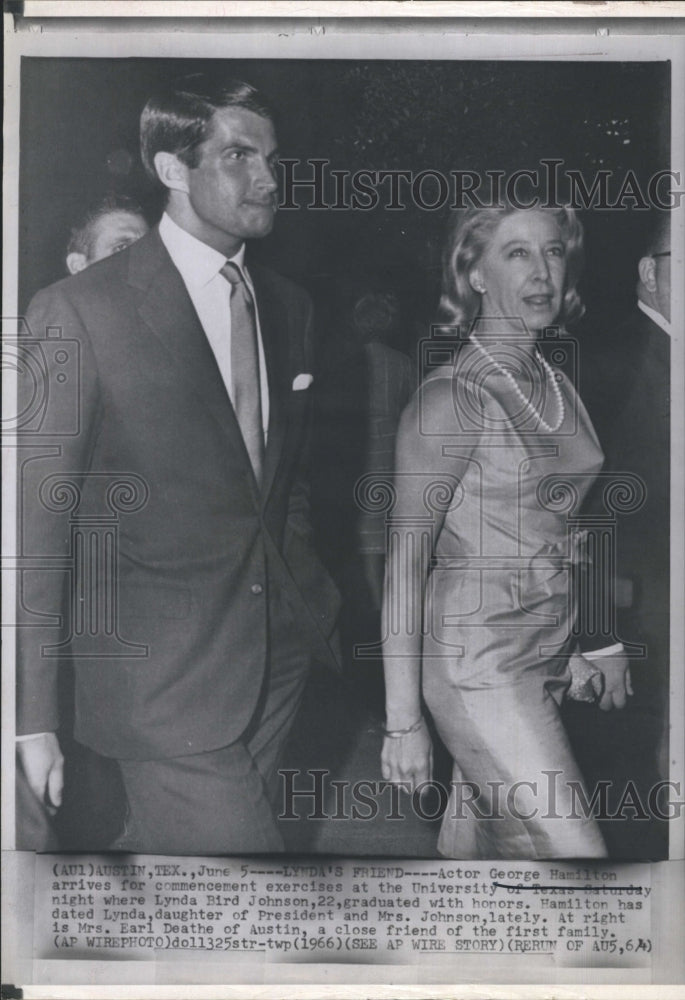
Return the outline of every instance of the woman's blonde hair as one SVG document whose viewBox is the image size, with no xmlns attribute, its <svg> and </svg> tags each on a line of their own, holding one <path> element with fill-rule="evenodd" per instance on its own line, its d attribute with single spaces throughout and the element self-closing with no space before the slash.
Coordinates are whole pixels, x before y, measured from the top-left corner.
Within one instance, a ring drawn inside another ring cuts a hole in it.
<svg viewBox="0 0 685 1000">
<path fill-rule="evenodd" d="M 566 270 L 565 289 L 558 323 L 564 325 L 580 318 L 585 310 L 577 288 L 583 265 L 583 230 L 574 210 L 569 207 L 518 209 L 508 203 L 495 207 L 473 207 L 460 211 L 451 225 L 443 259 L 442 291 L 439 309 L 439 322 L 446 324 L 468 325 L 477 317 L 480 309 L 481 297 L 471 286 L 469 276 L 480 260 L 498 226 L 505 217 L 517 211 L 537 211 L 551 213 L 557 222 L 562 240 L 566 249 Z"/>
</svg>

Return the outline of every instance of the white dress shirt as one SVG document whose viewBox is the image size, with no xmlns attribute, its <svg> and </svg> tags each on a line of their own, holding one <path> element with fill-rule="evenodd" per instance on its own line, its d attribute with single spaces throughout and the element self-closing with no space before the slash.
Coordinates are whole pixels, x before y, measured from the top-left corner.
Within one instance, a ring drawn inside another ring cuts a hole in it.
<svg viewBox="0 0 685 1000">
<path fill-rule="evenodd" d="M 671 337 L 671 325 L 662 314 L 645 303 L 641 300 L 639 298 L 637 304 L 639 309 L 667 334 Z"/>
<path fill-rule="evenodd" d="M 180 273 L 216 360 L 225 386 L 232 403 L 233 397 L 231 362 L 231 322 L 230 301 L 233 286 L 220 272 L 227 260 L 224 255 L 202 242 L 175 223 L 165 212 L 159 226 L 160 236 L 174 264 Z M 263 427 L 266 442 L 269 416 L 269 398 L 267 373 L 257 307 L 252 282 L 244 264 L 245 248 L 244 243 L 230 261 L 239 268 L 255 301 Z"/>
</svg>

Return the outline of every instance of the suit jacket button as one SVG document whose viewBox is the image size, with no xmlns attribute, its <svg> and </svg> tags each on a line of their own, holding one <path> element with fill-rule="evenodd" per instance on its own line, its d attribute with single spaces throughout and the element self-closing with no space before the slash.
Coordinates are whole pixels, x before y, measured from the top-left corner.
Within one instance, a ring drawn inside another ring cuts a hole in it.
<svg viewBox="0 0 685 1000">
<path fill-rule="evenodd" d="M 250 586 L 251 592 L 255 595 L 261 595 L 263 592 L 263 587 L 260 583 L 256 583 Z"/>
</svg>

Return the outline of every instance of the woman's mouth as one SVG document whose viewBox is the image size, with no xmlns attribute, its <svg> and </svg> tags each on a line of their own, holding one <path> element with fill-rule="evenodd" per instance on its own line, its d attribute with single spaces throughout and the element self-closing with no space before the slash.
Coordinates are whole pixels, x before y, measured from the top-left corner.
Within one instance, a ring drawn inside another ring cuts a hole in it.
<svg viewBox="0 0 685 1000">
<path fill-rule="evenodd" d="M 524 297 L 523 300 L 526 304 L 535 308 L 547 308 L 551 303 L 552 299 L 552 295 L 535 295 Z"/>
</svg>

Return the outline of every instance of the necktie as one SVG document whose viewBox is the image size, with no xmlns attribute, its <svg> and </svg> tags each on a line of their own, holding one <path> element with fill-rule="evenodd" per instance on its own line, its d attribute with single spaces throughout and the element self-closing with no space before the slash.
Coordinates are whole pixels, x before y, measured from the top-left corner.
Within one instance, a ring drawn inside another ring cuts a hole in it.
<svg viewBox="0 0 685 1000">
<path fill-rule="evenodd" d="M 261 485 L 264 451 L 264 441 L 260 383 L 259 359 L 254 300 L 238 265 L 228 262 L 221 268 L 221 273 L 232 286 L 230 303 L 231 315 L 231 360 L 233 405 L 257 482 Z"/>
</svg>

